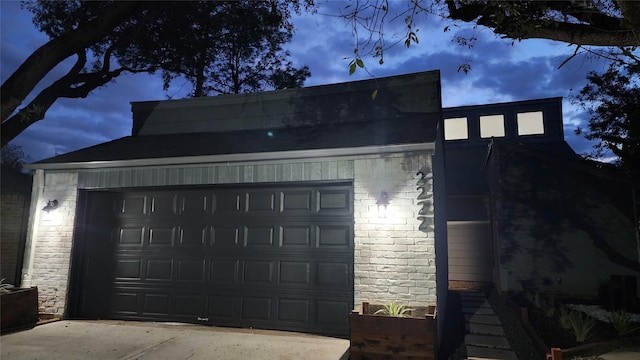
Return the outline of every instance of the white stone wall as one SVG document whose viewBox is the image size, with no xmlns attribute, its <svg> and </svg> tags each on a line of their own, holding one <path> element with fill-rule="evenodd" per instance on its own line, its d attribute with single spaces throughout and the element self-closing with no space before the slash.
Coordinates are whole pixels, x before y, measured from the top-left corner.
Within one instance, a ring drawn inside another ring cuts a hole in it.
<svg viewBox="0 0 640 360">
<path fill-rule="evenodd" d="M 69 277 L 71 250 L 76 207 L 77 191 L 77 173 L 51 173 L 43 174 L 41 169 L 36 176 L 38 180 L 34 182 L 32 207 L 30 213 L 30 229 L 26 246 L 25 257 L 22 277 L 24 286 L 38 286 L 39 310 L 42 313 L 63 314 L 65 309 Z M 59 208 L 46 214 L 42 209 L 48 201 L 58 199 Z"/>
<path fill-rule="evenodd" d="M 432 224 L 427 231 L 419 231 L 418 212 L 421 206 L 417 197 L 421 192 L 416 189 L 417 171 L 425 166 L 431 173 L 431 152 L 409 154 L 399 154 L 372 157 L 355 161 L 354 197 L 355 223 L 355 250 L 354 269 L 355 307 L 365 300 L 374 303 L 382 303 L 396 301 L 414 306 L 423 306 L 436 303 L 436 273 L 434 231 Z M 381 217 L 376 202 L 382 190 L 389 194 L 389 205 L 386 210 L 386 216 Z M 427 184 L 428 200 L 433 204 L 432 179 Z M 428 216 L 433 225 L 433 206 L 431 206 Z"/>
<path fill-rule="evenodd" d="M 306 180 L 345 180 L 352 176 L 354 184 L 355 251 L 354 270 L 355 306 L 365 300 L 373 302 L 399 301 L 414 306 L 436 303 L 436 273 L 433 225 L 426 231 L 419 231 L 420 222 L 417 218 L 419 209 L 416 171 L 425 167 L 431 172 L 431 150 L 419 152 L 361 156 L 357 158 L 337 159 L 325 162 L 319 169 L 327 169 L 310 178 L 305 177 L 307 166 L 300 166 L 300 175 L 276 180 L 280 182 Z M 34 183 L 30 224 L 22 278 L 24 286 L 39 286 L 40 312 L 64 315 L 69 282 L 70 262 L 78 188 L 92 187 L 93 181 L 85 175 L 80 176 L 86 180 L 78 181 L 79 173 L 55 173 L 38 170 L 34 179 Z M 390 204 L 386 216 L 380 217 L 376 201 L 381 191 L 388 191 Z M 185 177 L 184 184 L 206 184 L 229 183 L 213 177 L 202 177 L 195 182 Z M 49 200 L 59 200 L 59 209 L 47 215 L 41 210 Z M 258 171 L 248 182 L 274 181 L 273 177 Z M 432 181 L 427 186 L 429 201 L 433 204 Z M 426 215 L 431 218 L 429 223 L 433 224 L 433 209 Z M 265 163 L 265 166 L 284 166 Z M 180 181 L 170 185 L 184 185 Z M 333 162 L 337 170 L 331 171 Z"/>
</svg>

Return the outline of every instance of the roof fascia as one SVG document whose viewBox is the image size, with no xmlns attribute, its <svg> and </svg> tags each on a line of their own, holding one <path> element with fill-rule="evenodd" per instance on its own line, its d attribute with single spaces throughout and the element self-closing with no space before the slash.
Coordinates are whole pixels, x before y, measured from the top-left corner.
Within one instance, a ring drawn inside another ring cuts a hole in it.
<svg viewBox="0 0 640 360">
<path fill-rule="evenodd" d="M 191 165 L 204 164 L 261 162 L 272 161 L 315 159 L 324 159 L 332 157 L 352 157 L 368 155 L 374 155 L 431 150 L 435 150 L 435 143 L 422 143 L 344 148 L 322 149 L 251 153 L 190 156 L 161 158 L 80 162 L 54 163 L 37 163 L 24 165 L 26 169 L 59 170 L 76 170 L 110 168 L 142 167 L 157 166 Z"/>
</svg>

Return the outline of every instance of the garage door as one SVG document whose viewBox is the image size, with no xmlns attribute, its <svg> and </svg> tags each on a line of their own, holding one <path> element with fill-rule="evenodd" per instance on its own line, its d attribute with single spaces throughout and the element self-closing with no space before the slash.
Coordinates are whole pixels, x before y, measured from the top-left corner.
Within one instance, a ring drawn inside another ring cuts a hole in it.
<svg viewBox="0 0 640 360">
<path fill-rule="evenodd" d="M 450 283 L 462 284 L 467 283 L 492 283 L 493 250 L 491 238 L 491 230 L 489 222 L 455 222 L 449 221 L 447 226 L 449 263 L 449 279 Z"/>
<path fill-rule="evenodd" d="M 249 187 L 157 190 L 114 192 L 88 192 L 83 195 L 85 210 L 73 265 L 74 274 L 71 313 L 80 318 L 97 318 L 172 321 L 227 326 L 276 329 L 340 335 L 348 334 L 348 315 L 353 306 L 353 200 L 351 184 L 339 185 Z"/>
</svg>

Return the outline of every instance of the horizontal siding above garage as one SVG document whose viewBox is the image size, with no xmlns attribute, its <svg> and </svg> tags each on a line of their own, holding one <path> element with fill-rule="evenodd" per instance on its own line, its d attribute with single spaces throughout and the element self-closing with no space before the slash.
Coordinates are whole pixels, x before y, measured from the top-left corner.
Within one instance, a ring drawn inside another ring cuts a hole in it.
<svg viewBox="0 0 640 360">
<path fill-rule="evenodd" d="M 137 168 L 93 170 L 79 172 L 78 185 L 79 189 L 90 189 L 153 186 L 209 184 L 225 184 L 267 182 L 309 181 L 328 180 L 348 180 L 354 178 L 354 160 L 332 160 L 328 161 L 296 162 L 292 163 L 248 165 L 222 165 L 194 166 L 159 168 Z"/>
</svg>

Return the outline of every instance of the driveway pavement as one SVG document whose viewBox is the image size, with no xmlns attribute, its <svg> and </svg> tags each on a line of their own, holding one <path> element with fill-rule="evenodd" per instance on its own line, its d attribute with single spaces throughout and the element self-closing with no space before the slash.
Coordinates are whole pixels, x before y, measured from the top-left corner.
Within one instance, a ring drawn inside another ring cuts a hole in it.
<svg viewBox="0 0 640 360">
<path fill-rule="evenodd" d="M 145 359 L 195 360 L 200 359 L 261 359 L 294 360 L 301 359 L 344 360 L 348 358 L 348 340 L 289 332 L 220 328 L 193 325 L 113 321 L 83 321 L 76 320 L 54 322 L 38 326 L 32 329 L 0 336 L 0 358 L 10 360 L 45 359 L 49 360 L 100 359 L 118 359 L 122 360 Z"/>
</svg>

